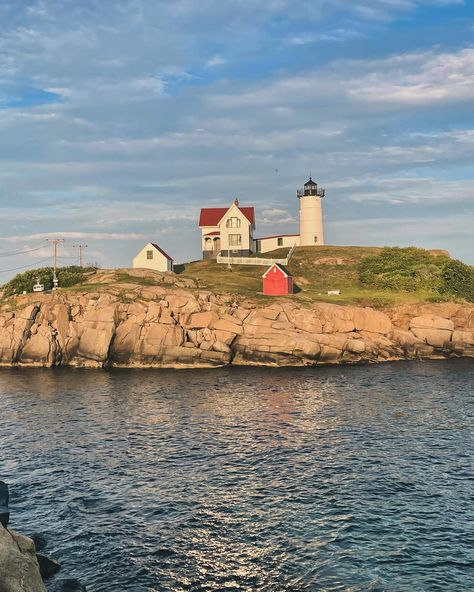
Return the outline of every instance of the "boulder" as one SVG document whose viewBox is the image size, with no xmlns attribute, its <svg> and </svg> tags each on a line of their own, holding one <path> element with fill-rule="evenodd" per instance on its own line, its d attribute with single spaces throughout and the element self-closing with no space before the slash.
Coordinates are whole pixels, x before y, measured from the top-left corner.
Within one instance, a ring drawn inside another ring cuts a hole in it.
<svg viewBox="0 0 474 592">
<path fill-rule="evenodd" d="M 450 346 L 451 339 L 453 332 L 450 330 L 431 328 L 412 328 L 411 330 L 414 335 L 420 340 L 433 347 L 443 349 L 448 349 Z"/>
<path fill-rule="evenodd" d="M 33 533 L 30 538 L 33 540 L 35 546 L 36 552 L 44 550 L 47 546 L 47 541 L 44 535 L 40 533 Z"/>
<path fill-rule="evenodd" d="M 208 311 L 206 312 L 199 312 L 191 314 L 188 324 L 189 324 L 189 328 L 196 329 L 205 328 L 209 328 L 214 322 L 218 320 L 219 317 L 216 311 Z"/>
<path fill-rule="evenodd" d="M 47 592 L 45 587 L 42 581 L 36 556 L 34 544 L 32 540 L 11 530 L 6 529 L 0 525 L 0 588 L 1 592 Z"/>
<path fill-rule="evenodd" d="M 242 322 L 238 319 L 232 320 L 223 319 L 221 318 L 211 323 L 211 328 L 214 329 L 240 335 L 243 331 Z"/>
<path fill-rule="evenodd" d="M 0 480 L 0 523 L 5 529 L 8 525 L 9 519 L 9 491 L 8 487 L 6 483 Z"/>
<path fill-rule="evenodd" d="M 356 331 L 365 331 L 373 333 L 379 333 L 384 335 L 389 334 L 392 329 L 392 323 L 388 315 L 380 311 L 378 311 L 368 308 L 364 308 L 350 307 L 350 310 L 354 325 Z"/>
<path fill-rule="evenodd" d="M 454 323 L 449 319 L 433 315 L 425 315 L 412 318 L 410 322 L 410 329 L 438 329 L 452 331 L 454 330 Z"/>
<path fill-rule="evenodd" d="M 178 326 L 172 326 L 157 324 L 151 324 L 145 335 L 144 340 L 147 344 L 153 347 L 170 346 L 180 346 L 184 341 L 184 331 L 182 327 Z"/>
<path fill-rule="evenodd" d="M 53 365 L 55 360 L 53 353 L 54 348 L 53 343 L 55 340 L 55 333 L 57 332 L 47 325 L 40 325 L 36 333 L 27 339 L 22 349 L 20 356 L 20 363 L 28 363 L 46 365 Z"/>
<path fill-rule="evenodd" d="M 57 573 L 62 568 L 59 562 L 53 558 L 43 554 L 36 553 L 36 557 L 39 565 L 40 574 L 43 579 L 47 579 L 51 577 Z"/>
<path fill-rule="evenodd" d="M 111 327 L 106 330 L 101 330 L 93 328 L 85 328 L 79 342 L 78 353 L 81 357 L 103 363 L 107 360 L 110 344 L 115 330 Z"/>
<path fill-rule="evenodd" d="M 366 345 L 364 341 L 360 339 L 350 339 L 346 341 L 345 347 L 346 351 L 356 354 L 361 354 L 365 352 L 366 350 Z"/>
<path fill-rule="evenodd" d="M 50 592 L 87 592 L 86 586 L 76 579 L 62 579 L 55 581 L 51 588 L 50 587 Z"/>
</svg>

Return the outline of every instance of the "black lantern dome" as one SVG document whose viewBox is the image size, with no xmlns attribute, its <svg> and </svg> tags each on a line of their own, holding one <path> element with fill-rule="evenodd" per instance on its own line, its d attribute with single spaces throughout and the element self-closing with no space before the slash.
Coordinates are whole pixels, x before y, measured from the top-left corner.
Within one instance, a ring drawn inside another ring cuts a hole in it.
<svg viewBox="0 0 474 592">
<path fill-rule="evenodd" d="M 324 197 L 325 191 L 324 189 L 318 189 L 317 183 L 313 181 L 311 175 L 309 179 L 305 184 L 303 188 L 297 191 L 297 197 L 309 196 L 313 196 Z"/>
</svg>

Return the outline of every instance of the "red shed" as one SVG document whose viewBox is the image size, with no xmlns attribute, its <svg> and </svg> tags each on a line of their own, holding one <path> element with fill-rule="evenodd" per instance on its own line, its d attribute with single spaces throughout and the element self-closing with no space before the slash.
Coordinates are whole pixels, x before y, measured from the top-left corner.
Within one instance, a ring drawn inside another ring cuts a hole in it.
<svg viewBox="0 0 474 592">
<path fill-rule="evenodd" d="M 276 296 L 281 295 L 293 294 L 293 278 L 286 268 L 279 264 L 275 263 L 263 275 L 263 294 Z"/>
</svg>

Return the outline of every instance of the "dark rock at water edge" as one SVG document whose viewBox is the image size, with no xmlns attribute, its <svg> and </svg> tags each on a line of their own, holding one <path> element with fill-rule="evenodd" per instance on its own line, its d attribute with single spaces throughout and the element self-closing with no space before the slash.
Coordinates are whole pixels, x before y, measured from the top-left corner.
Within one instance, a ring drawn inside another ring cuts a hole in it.
<svg viewBox="0 0 474 592">
<path fill-rule="evenodd" d="M 0 523 L 6 528 L 9 522 L 9 510 L 8 506 L 9 502 L 9 490 L 7 484 L 0 480 Z"/>
<path fill-rule="evenodd" d="M 35 545 L 35 548 L 37 552 L 42 551 L 47 548 L 47 541 L 44 535 L 40 533 L 33 533 L 30 537 L 33 541 Z"/>
<path fill-rule="evenodd" d="M 49 592 L 87 592 L 86 586 L 82 584 L 79 580 L 73 579 L 61 579 L 63 580 L 58 580 L 49 588 Z"/>
<path fill-rule="evenodd" d="M 43 580 L 51 577 L 56 574 L 60 570 L 61 566 L 59 562 L 53 558 L 42 554 L 36 553 L 36 556 L 39 566 L 40 573 Z"/>
</svg>

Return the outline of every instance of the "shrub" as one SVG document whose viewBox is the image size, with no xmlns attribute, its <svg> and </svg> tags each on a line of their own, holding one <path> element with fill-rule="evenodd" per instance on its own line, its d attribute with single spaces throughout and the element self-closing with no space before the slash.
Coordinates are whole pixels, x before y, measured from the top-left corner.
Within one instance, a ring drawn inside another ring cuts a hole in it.
<svg viewBox="0 0 474 592">
<path fill-rule="evenodd" d="M 412 247 L 407 248 L 391 247 L 386 247 L 378 254 L 367 257 L 362 260 L 359 267 L 360 279 L 363 284 L 376 289 L 398 291 L 410 291 L 427 290 L 438 291 L 442 283 L 442 271 L 446 263 L 446 257 L 435 257 L 425 250 Z"/>
<path fill-rule="evenodd" d="M 20 273 L 3 286 L 4 297 L 9 297 L 16 294 L 20 294 L 24 291 L 31 292 L 38 278 L 40 283 L 44 284 L 45 290 L 51 289 L 53 285 L 53 267 L 38 268 L 40 269 L 30 270 Z M 57 273 L 60 287 L 68 287 L 82 283 L 88 273 L 95 271 L 95 267 L 89 267 L 85 268 L 77 266 L 67 266 L 69 267 L 58 268 Z"/>
<path fill-rule="evenodd" d="M 450 260 L 444 267 L 442 271 L 442 283 L 440 288 L 440 292 L 447 295 L 462 298 L 474 303 L 474 267 L 465 264 L 458 260 Z"/>
</svg>

